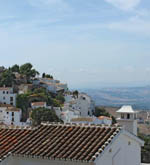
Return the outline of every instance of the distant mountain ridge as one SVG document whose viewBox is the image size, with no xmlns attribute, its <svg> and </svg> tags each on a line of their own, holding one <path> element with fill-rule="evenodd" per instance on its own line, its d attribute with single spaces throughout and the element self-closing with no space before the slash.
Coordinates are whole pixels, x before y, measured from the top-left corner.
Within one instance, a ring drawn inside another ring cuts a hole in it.
<svg viewBox="0 0 150 165">
<path fill-rule="evenodd" d="M 111 88 L 93 89 L 83 89 L 80 91 L 85 92 L 92 97 L 96 104 L 96 105 L 101 106 L 110 106 L 119 107 L 123 105 L 131 105 L 135 108 L 137 109 L 150 110 L 150 86 L 147 86 L 143 87 L 133 87 L 115 88 Z"/>
</svg>

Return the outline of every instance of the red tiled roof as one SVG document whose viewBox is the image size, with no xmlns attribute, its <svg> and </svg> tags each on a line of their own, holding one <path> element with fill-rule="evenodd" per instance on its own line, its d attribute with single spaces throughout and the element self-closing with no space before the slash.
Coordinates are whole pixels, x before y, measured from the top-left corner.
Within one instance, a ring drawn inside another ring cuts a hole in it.
<svg viewBox="0 0 150 165">
<path fill-rule="evenodd" d="M 77 118 L 72 118 L 71 121 L 74 122 L 93 122 L 93 118 L 91 117 L 79 117 Z"/>
<path fill-rule="evenodd" d="M 0 103 L 0 107 L 7 107 L 5 108 L 9 107 L 13 107 L 11 108 L 15 107 L 9 104 L 6 104 Z"/>
<path fill-rule="evenodd" d="M 8 90 L 12 89 L 12 87 L 0 87 L 0 90 Z"/>
<path fill-rule="evenodd" d="M 101 120 L 105 119 L 109 120 L 113 120 L 109 117 L 105 116 L 99 116 L 98 119 Z"/>
<path fill-rule="evenodd" d="M 21 109 L 14 107 L 8 107 L 6 110 L 6 111 L 17 112 L 21 111 Z"/>
<path fill-rule="evenodd" d="M 5 129 L 0 129 L 0 159 L 4 160 L 4 157 L 9 155 L 10 151 L 13 155 L 20 156 L 31 156 L 44 158 L 69 160 L 76 161 L 76 160 L 81 161 L 94 161 L 96 158 L 105 148 L 111 141 L 120 131 L 120 129 L 116 127 L 88 126 L 90 125 L 72 125 L 52 124 L 47 125 L 42 125 L 37 128 L 33 130 Z"/>
<path fill-rule="evenodd" d="M 44 106 L 46 102 L 32 102 L 32 104 L 31 102 L 32 106 Z"/>
</svg>

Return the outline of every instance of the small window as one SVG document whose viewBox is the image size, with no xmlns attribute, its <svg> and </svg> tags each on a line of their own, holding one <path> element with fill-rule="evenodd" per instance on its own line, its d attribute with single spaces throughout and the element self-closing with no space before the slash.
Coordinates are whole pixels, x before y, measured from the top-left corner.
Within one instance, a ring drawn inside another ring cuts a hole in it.
<svg viewBox="0 0 150 165">
<path fill-rule="evenodd" d="M 8 90 L 7 93 L 8 94 L 9 94 Z"/>
<path fill-rule="evenodd" d="M 14 122 L 14 116 L 12 119 L 12 122 Z"/>
<path fill-rule="evenodd" d="M 10 104 L 13 105 L 12 101 Z"/>
<path fill-rule="evenodd" d="M 6 113 L 9 114 L 9 112 Z"/>
<path fill-rule="evenodd" d="M 14 112 L 12 112 L 12 116 L 14 116 Z"/>
<path fill-rule="evenodd" d="M 3 103 L 6 104 L 6 102 Z"/>
<path fill-rule="evenodd" d="M 5 91 L 3 91 L 3 94 L 5 94 Z"/>
<path fill-rule="evenodd" d="M 127 114 L 127 119 L 130 119 L 130 114 Z"/>
<path fill-rule="evenodd" d="M 5 97 L 3 97 L 3 100 L 5 100 Z"/>
<path fill-rule="evenodd" d="M 10 101 L 13 101 L 13 97 L 10 97 Z"/>
</svg>

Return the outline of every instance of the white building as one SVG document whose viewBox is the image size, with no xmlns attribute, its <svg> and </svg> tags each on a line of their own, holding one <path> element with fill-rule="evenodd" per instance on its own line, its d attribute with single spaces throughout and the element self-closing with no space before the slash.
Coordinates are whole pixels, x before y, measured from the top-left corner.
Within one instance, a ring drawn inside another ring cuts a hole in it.
<svg viewBox="0 0 150 165">
<path fill-rule="evenodd" d="M 32 101 L 31 106 L 32 109 L 43 108 L 47 108 L 46 102 L 33 102 Z"/>
<path fill-rule="evenodd" d="M 95 111 L 95 106 L 94 102 L 91 98 L 91 97 L 86 94 L 82 93 L 79 93 L 78 97 L 75 98 L 71 95 L 67 95 L 65 96 L 66 102 L 65 100 L 65 105 L 64 105 L 66 109 L 69 108 L 67 109 L 75 110 L 79 111 L 81 116 L 83 117 L 92 116 L 94 111 Z M 68 108 L 67 106 L 68 104 Z"/>
<path fill-rule="evenodd" d="M 45 88 L 49 91 L 53 93 L 56 93 L 61 90 L 64 90 L 64 92 L 68 91 L 68 87 L 66 83 L 60 83 L 60 81 L 59 80 L 55 80 L 50 78 L 40 78 L 33 81 L 34 86 L 35 85 L 39 85 Z"/>
<path fill-rule="evenodd" d="M 16 108 L 10 105 L 4 104 L 3 106 L 1 103 L 0 108 L 0 123 L 8 125 L 13 125 L 18 126 L 22 125 L 20 121 L 21 119 L 22 113 L 21 109 Z"/>
<path fill-rule="evenodd" d="M 51 124 L 45 124 L 37 128 L 31 129 L 15 129 L 9 130 L 4 128 L 0 130 L 1 132 L 0 140 L 1 142 L 1 152 L 0 153 L 1 165 L 64 165 L 140 165 L 141 161 L 141 147 L 145 143 L 134 135 L 128 132 L 121 128 L 115 127 L 106 127 L 89 125 Z"/>
<path fill-rule="evenodd" d="M 66 110 L 68 111 L 65 111 L 61 112 L 60 117 L 64 122 L 65 123 L 70 123 L 73 118 L 78 118 L 80 116 L 80 112 L 78 111 Z"/>
<path fill-rule="evenodd" d="M 61 81 L 50 78 L 40 78 L 38 79 L 42 82 L 51 83 L 61 83 L 59 82 Z"/>
<path fill-rule="evenodd" d="M 94 117 L 84 117 L 72 118 L 71 121 L 73 123 L 78 123 L 89 124 L 102 125 L 102 124 L 105 125 L 110 125 L 108 126 L 112 125 L 112 119 L 108 117 L 104 116 L 96 117 L 92 116 Z"/>
<path fill-rule="evenodd" d="M 17 94 L 13 93 L 13 88 L 9 87 L 0 87 L 0 102 L 4 104 L 9 104 L 15 106 L 16 106 L 16 95 Z"/>
<path fill-rule="evenodd" d="M 112 125 L 112 118 L 105 116 L 98 116 L 100 117 L 96 118 L 95 124 L 101 124 L 108 125 Z"/>
<path fill-rule="evenodd" d="M 137 135 L 137 112 L 133 110 L 131 106 L 122 106 L 121 109 L 120 109 L 117 111 L 118 115 L 117 122 L 122 126 L 124 126 L 125 130 L 129 131 L 129 132 L 134 134 Z"/>
</svg>

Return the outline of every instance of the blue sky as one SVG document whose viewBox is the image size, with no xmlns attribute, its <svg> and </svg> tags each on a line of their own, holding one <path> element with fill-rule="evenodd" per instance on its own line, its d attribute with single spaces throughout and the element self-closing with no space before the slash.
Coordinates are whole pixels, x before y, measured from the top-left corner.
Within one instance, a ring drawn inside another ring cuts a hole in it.
<svg viewBox="0 0 150 165">
<path fill-rule="evenodd" d="M 1 65 L 8 67 L 16 63 L 21 64 L 27 62 L 31 62 L 40 73 L 45 72 L 52 74 L 57 78 L 68 83 L 70 88 L 80 88 L 84 87 L 95 88 L 103 86 L 110 86 L 141 85 L 150 84 L 150 0 L 12 0 L 0 0 L 0 45 Z"/>
</svg>

